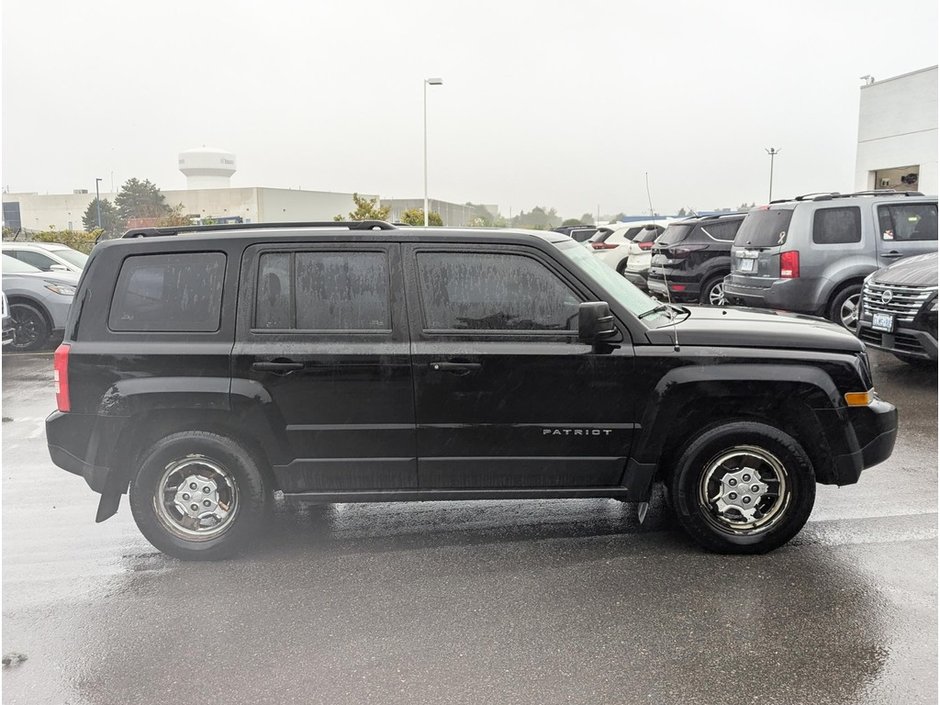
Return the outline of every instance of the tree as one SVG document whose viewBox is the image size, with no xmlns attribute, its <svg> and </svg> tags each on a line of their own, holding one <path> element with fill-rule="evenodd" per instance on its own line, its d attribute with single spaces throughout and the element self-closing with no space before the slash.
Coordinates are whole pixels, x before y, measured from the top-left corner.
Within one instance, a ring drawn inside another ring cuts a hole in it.
<svg viewBox="0 0 940 705">
<path fill-rule="evenodd" d="M 400 217 L 401 221 L 409 225 L 416 226 L 424 226 L 424 212 L 422 208 L 414 208 L 403 211 Z M 430 211 L 428 217 L 429 226 L 443 226 L 443 221 L 441 216 L 436 212 Z"/>
<path fill-rule="evenodd" d="M 339 221 L 348 220 L 353 221 L 376 220 L 387 220 L 391 210 L 391 206 L 378 206 L 379 198 L 369 199 L 358 195 L 358 193 L 354 193 L 353 198 L 356 208 L 345 217 L 341 213 L 335 216 L 333 221 Z"/>
<path fill-rule="evenodd" d="M 135 178 L 130 178 L 122 187 L 115 199 L 115 204 L 121 219 L 125 222 L 132 218 L 161 218 L 171 215 L 171 208 L 165 203 L 165 198 L 156 185 L 147 180 L 141 181 Z"/>
<path fill-rule="evenodd" d="M 747 211 L 755 207 L 755 203 L 753 202 L 749 205 L 745 202 L 739 206 L 737 210 L 740 211 Z"/>
<path fill-rule="evenodd" d="M 562 226 L 578 226 L 584 224 L 580 219 L 570 218 L 566 219 L 562 222 Z"/>
<path fill-rule="evenodd" d="M 581 216 L 580 223 L 586 225 L 595 223 L 595 216 L 590 213 L 585 213 Z"/>
<path fill-rule="evenodd" d="M 100 203 L 101 228 L 103 232 L 110 236 L 114 236 L 122 229 L 121 220 L 117 210 L 113 204 L 107 199 L 102 199 Z M 98 198 L 92 200 L 82 216 L 82 221 L 85 231 L 90 232 L 94 230 L 98 227 Z"/>
<path fill-rule="evenodd" d="M 537 206 L 527 213 L 523 211 L 512 219 L 512 227 L 520 227 L 547 230 L 560 225 L 561 221 L 554 208 L 547 209 L 541 206 Z"/>
<path fill-rule="evenodd" d="M 184 214 L 184 207 L 181 203 L 170 210 L 168 214 L 160 219 L 157 223 L 157 227 L 166 227 L 190 225 L 193 221 L 189 216 Z"/>
<path fill-rule="evenodd" d="M 688 214 L 687 213 L 685 208 L 680 208 L 676 215 L 679 217 L 684 217 Z"/>
</svg>

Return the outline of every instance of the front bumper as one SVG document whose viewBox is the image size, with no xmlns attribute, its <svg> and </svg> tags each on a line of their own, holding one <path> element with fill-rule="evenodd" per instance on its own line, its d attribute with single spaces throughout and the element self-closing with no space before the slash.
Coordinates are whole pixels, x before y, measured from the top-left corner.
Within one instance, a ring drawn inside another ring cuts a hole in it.
<svg viewBox="0 0 940 705">
<path fill-rule="evenodd" d="M 928 331 L 915 328 L 898 327 L 893 333 L 886 333 L 872 329 L 870 320 L 866 321 L 864 317 L 859 320 L 857 334 L 867 347 L 872 347 L 895 354 L 911 358 L 938 361 L 938 356 L 937 338 Z"/>
<path fill-rule="evenodd" d="M 15 331 L 15 325 L 11 316 L 4 316 L 2 319 L 2 345 L 5 346 L 8 344 L 13 342 Z"/>
<path fill-rule="evenodd" d="M 847 430 L 849 451 L 833 457 L 835 484 L 840 485 L 852 484 L 857 482 L 863 470 L 885 461 L 893 453 L 898 427 L 898 415 L 896 407 L 889 403 L 877 398 L 868 407 L 854 407 L 847 409 L 850 426 Z"/>
</svg>

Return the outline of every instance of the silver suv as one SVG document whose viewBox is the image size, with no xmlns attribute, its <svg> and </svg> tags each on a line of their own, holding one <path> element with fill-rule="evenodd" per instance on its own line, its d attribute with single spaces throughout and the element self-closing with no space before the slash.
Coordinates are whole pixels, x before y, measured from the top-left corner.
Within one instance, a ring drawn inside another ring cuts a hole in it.
<svg viewBox="0 0 940 705">
<path fill-rule="evenodd" d="M 811 194 L 751 209 L 737 233 L 732 249 L 732 272 L 725 280 L 725 296 L 733 302 L 752 306 L 786 310 L 826 317 L 852 330 L 856 329 L 862 284 L 866 276 L 900 258 L 937 251 L 937 198 L 914 192 L 869 191 L 849 194 Z"/>
</svg>

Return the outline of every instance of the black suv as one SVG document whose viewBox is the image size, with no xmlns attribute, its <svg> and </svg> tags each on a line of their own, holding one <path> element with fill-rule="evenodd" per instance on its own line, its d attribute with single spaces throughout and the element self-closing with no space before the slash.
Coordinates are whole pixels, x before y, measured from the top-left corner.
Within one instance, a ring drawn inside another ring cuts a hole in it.
<svg viewBox="0 0 940 705">
<path fill-rule="evenodd" d="M 723 280 L 731 271 L 731 248 L 737 231 L 745 217 L 745 212 L 704 216 L 688 219 L 669 225 L 653 244 L 653 255 L 647 281 L 649 291 L 661 300 L 718 305 L 725 305 Z"/>
<path fill-rule="evenodd" d="M 856 483 L 862 470 L 889 457 L 896 435 L 896 409 L 875 395 L 864 346 L 852 334 L 824 321 L 755 311 L 667 306 L 652 300 L 570 238 L 555 233 L 472 229 L 399 229 L 382 222 L 315 227 L 268 225 L 187 227 L 188 234 L 159 236 L 176 230 L 142 232 L 96 245 L 85 269 L 54 365 L 58 409 L 45 422 L 52 461 L 83 478 L 100 496 L 97 521 L 113 516 L 125 492 L 141 532 L 160 550 L 186 560 L 227 556 L 252 536 L 275 490 L 288 499 L 328 502 L 604 497 L 638 503 L 643 518 L 654 482 L 664 483 L 681 526 L 703 547 L 721 552 L 758 553 L 778 547 L 798 532 L 812 511 L 816 483 Z"/>
<path fill-rule="evenodd" d="M 938 331 L 938 253 L 931 253 L 903 259 L 871 274 L 864 281 L 857 333 L 866 345 L 891 352 L 899 359 L 909 364 L 936 369 L 938 357 L 937 339 Z"/>
</svg>

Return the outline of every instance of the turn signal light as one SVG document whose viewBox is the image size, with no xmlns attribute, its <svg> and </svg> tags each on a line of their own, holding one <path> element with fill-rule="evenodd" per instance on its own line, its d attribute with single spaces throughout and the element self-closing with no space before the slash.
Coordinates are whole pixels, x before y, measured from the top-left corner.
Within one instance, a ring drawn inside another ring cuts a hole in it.
<svg viewBox="0 0 940 705">
<path fill-rule="evenodd" d="M 849 392 L 844 395 L 847 405 L 851 407 L 862 407 L 870 405 L 874 398 L 874 394 L 873 389 L 865 392 Z"/>
</svg>

